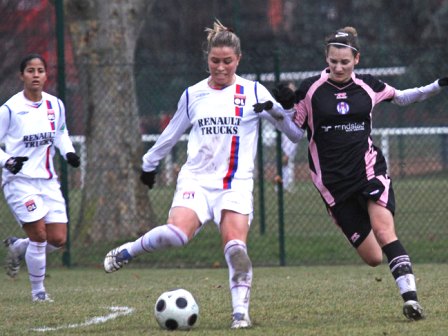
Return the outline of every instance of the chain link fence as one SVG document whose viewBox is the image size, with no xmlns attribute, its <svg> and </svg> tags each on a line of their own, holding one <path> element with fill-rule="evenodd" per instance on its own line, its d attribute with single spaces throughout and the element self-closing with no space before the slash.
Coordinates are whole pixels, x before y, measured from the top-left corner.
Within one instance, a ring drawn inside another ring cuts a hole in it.
<svg viewBox="0 0 448 336">
<path fill-rule="evenodd" d="M 428 101 L 406 107 L 398 107 L 383 102 L 374 112 L 373 142 L 383 150 L 388 161 L 397 201 L 396 230 L 414 262 L 445 262 L 448 258 L 448 227 L 446 223 L 448 192 L 448 93 L 444 92 Z M 255 176 L 255 210 L 248 246 L 254 266 L 361 263 L 357 255 L 328 215 L 321 199 L 311 182 L 307 164 L 307 140 L 302 140 L 298 145 L 296 154 L 289 158 L 293 183 L 286 187 L 279 183 L 284 157 L 281 148 L 281 135 L 267 124 L 262 124 Z M 106 157 L 112 150 L 107 143 L 100 144 L 97 155 L 89 155 L 89 138 L 92 130 L 86 129 L 87 119 L 91 117 L 88 87 L 107 92 L 120 92 L 120 82 L 104 82 L 103 78 L 91 76 L 92 83 L 86 84 L 87 73 L 105 64 L 78 64 L 68 61 L 65 66 L 67 83 L 66 104 L 69 128 L 76 148 L 82 159 L 80 170 L 68 167 L 67 172 L 70 219 L 69 241 L 65 255 L 72 266 L 100 266 L 106 252 L 120 243 L 137 238 L 144 228 L 136 227 L 134 234 L 111 233 L 106 222 L 95 238 L 87 238 L 82 234 L 91 226 L 82 199 L 88 185 L 100 190 L 106 181 L 92 178 L 94 172 L 89 172 L 89 162 Z M 141 136 L 141 154 L 153 144 L 175 110 L 178 99 L 186 87 L 207 76 L 204 63 L 199 54 L 170 55 L 163 63 L 138 61 L 134 64 L 112 64 L 116 70 L 132 67 L 135 77 L 139 121 L 114 120 L 117 130 L 103 127 L 101 123 L 95 124 L 95 130 L 114 137 L 121 127 L 136 125 L 134 131 Z M 298 86 L 304 78 L 320 71 L 325 67 L 323 52 L 282 47 L 266 51 L 250 48 L 245 51 L 238 73 L 248 78 L 258 80 L 271 90 L 278 81 L 291 82 Z M 395 56 L 385 61 L 383 50 L 368 50 L 369 56 L 361 61 L 358 72 L 367 72 L 400 89 L 429 83 L 439 77 L 438 59 L 446 59 L 446 55 L 437 54 L 402 64 L 399 59 L 409 59 L 422 50 L 409 48 L 403 56 L 403 50 L 396 50 Z M 219 236 L 215 224 L 209 223 L 187 247 L 138 257 L 133 264 L 155 267 L 219 267 L 225 265 Z M 151 215 L 151 222 L 145 228 L 165 223 L 174 191 L 177 174 L 186 157 L 186 138 L 182 138 L 170 154 L 161 164 L 155 188 L 148 193 L 148 211 Z M 23 235 L 3 199 L 0 203 L 0 236 Z M 20 82 L 10 77 L 9 82 L 0 84 L 2 103 L 15 92 L 21 89 Z M 46 91 L 56 94 L 54 75 L 58 72 L 53 61 L 47 70 L 51 76 Z M 108 180 L 120 194 L 121 188 L 134 188 L 119 184 L 112 165 L 105 168 L 112 177 Z M 102 195 L 98 201 L 104 212 L 117 212 L 108 200 L 114 195 Z M 61 254 L 49 255 L 49 264 L 61 266 Z M 129 174 L 139 175 L 138 170 L 129 168 Z M 4 257 L 6 249 L 1 249 L 0 258 Z M 106 86 L 117 86 L 111 90 L 106 90 Z M 114 95 L 107 102 L 113 103 Z"/>
</svg>

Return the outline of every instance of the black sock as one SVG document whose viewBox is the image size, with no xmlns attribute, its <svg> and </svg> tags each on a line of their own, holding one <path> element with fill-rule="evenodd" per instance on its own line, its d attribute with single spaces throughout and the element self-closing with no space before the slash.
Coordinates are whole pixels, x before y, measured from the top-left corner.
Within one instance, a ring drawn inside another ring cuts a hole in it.
<svg viewBox="0 0 448 336">
<path fill-rule="evenodd" d="M 388 260 L 389 267 L 393 276 L 396 281 L 400 277 L 409 274 L 413 274 L 412 265 L 409 257 L 406 251 L 398 239 L 384 246 L 382 249 L 386 256 Z M 410 290 L 412 291 L 407 291 L 401 294 L 404 301 L 412 300 L 417 301 L 417 294 L 415 290 Z"/>
</svg>

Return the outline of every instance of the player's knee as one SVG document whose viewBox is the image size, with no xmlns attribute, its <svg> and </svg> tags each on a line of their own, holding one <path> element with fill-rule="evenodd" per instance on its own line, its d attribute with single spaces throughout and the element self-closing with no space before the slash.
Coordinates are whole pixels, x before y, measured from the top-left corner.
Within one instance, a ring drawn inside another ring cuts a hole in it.
<svg viewBox="0 0 448 336">
<path fill-rule="evenodd" d="M 60 236 L 62 237 L 53 237 L 48 239 L 47 242 L 55 247 L 59 248 L 63 247 L 66 243 L 66 237 Z"/>
<path fill-rule="evenodd" d="M 383 259 L 382 254 L 371 254 L 373 255 L 368 255 L 363 257 L 364 262 L 369 266 L 374 267 L 376 267 L 382 264 Z"/>
</svg>

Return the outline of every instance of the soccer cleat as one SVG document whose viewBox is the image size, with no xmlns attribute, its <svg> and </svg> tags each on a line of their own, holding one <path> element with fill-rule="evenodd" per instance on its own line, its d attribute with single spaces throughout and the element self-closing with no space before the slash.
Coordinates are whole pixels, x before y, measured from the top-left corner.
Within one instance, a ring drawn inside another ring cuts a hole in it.
<svg viewBox="0 0 448 336">
<path fill-rule="evenodd" d="M 132 256 L 129 253 L 127 249 L 123 248 L 123 245 L 119 247 L 112 250 L 108 252 L 104 260 L 104 268 L 106 273 L 109 273 L 117 271 L 132 260 Z"/>
<path fill-rule="evenodd" d="M 11 277 L 11 278 L 15 278 L 17 275 L 20 269 L 20 263 L 23 257 L 14 249 L 13 244 L 19 239 L 16 237 L 11 236 L 13 237 L 9 237 L 4 240 L 4 245 L 7 247 L 8 251 L 5 260 L 5 267 L 7 275 Z"/>
<path fill-rule="evenodd" d="M 232 320 L 231 329 L 240 329 L 247 328 L 251 327 L 251 323 L 250 319 L 248 315 L 243 313 L 236 313 L 232 315 Z"/>
<path fill-rule="evenodd" d="M 417 301 L 411 300 L 409 300 L 404 303 L 403 308 L 403 312 L 404 316 L 410 320 L 414 320 L 415 321 L 420 320 L 425 318 L 422 307 L 421 306 Z"/>
<path fill-rule="evenodd" d="M 32 297 L 32 301 L 35 302 L 54 302 L 46 292 L 38 292 L 40 293 L 33 294 Z"/>
</svg>

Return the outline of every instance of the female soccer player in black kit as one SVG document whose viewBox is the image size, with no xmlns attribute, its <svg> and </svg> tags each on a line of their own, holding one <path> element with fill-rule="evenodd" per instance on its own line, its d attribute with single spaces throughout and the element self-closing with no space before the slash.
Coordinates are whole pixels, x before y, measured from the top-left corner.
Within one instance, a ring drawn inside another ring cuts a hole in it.
<svg viewBox="0 0 448 336">
<path fill-rule="evenodd" d="M 448 78 L 443 78 L 425 86 L 401 91 L 394 88 L 370 75 L 359 75 L 354 72 L 354 68 L 360 61 L 360 52 L 356 30 L 352 27 L 344 27 L 326 38 L 326 60 L 328 67 L 319 75 L 305 79 L 295 93 L 284 85 L 275 89 L 274 96 L 284 107 L 295 105 L 296 113 L 294 120 L 299 127 L 306 129 L 309 142 L 309 166 L 313 182 L 320 193 L 330 214 L 365 263 L 371 266 L 379 266 L 385 253 L 390 269 L 404 301 L 403 312 L 409 320 L 419 320 L 424 318 L 423 310 L 417 298 L 416 285 L 411 262 L 408 254 L 397 237 L 394 226 L 395 199 L 391 181 L 387 173 L 386 161 L 379 148 L 374 146 L 371 139 L 372 113 L 375 105 L 383 101 L 388 101 L 402 106 L 424 100 L 440 92 L 442 86 L 448 85 Z"/>
</svg>

